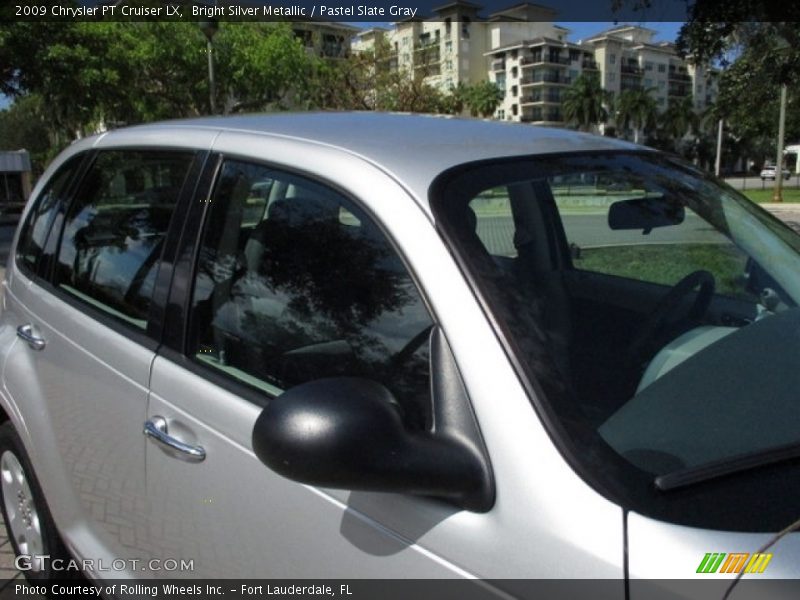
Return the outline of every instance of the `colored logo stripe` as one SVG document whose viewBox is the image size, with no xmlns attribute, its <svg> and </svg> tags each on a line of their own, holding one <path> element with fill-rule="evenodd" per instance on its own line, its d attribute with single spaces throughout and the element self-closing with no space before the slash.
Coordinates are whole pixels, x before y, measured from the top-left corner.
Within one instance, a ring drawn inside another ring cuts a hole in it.
<svg viewBox="0 0 800 600">
<path fill-rule="evenodd" d="M 753 554 L 745 569 L 745 573 L 763 573 L 771 559 L 773 555 L 771 554 Z"/>
<path fill-rule="evenodd" d="M 697 570 L 698 573 L 716 573 L 722 561 L 726 555 L 725 553 L 706 553 Z"/>
<path fill-rule="evenodd" d="M 747 561 L 749 554 L 747 553 L 730 553 L 721 568 L 721 573 L 739 573 Z"/>
<path fill-rule="evenodd" d="M 706 553 L 697 568 L 696 572 L 710 574 L 720 572 L 718 573 L 739 574 L 743 568 L 745 573 L 763 573 L 771 560 L 773 554 L 766 554 L 756 553 L 752 554 L 746 553 Z"/>
</svg>

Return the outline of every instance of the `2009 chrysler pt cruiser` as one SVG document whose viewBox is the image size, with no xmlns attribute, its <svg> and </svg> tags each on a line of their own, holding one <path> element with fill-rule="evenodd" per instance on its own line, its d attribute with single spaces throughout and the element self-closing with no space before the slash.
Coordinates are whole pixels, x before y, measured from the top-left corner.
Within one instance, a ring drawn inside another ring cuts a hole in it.
<svg viewBox="0 0 800 600">
<path fill-rule="evenodd" d="M 772 538 L 800 516 L 800 269 L 800 237 L 737 193 L 674 157 L 616 140 L 554 129 L 433 117 L 371 114 L 309 114 L 236 117 L 162 123 L 114 131 L 76 142 L 53 162 L 35 189 L 20 225 L 5 275 L 0 337 L 2 367 L 0 457 L 2 509 L 15 552 L 31 557 L 30 578 L 59 577 L 41 555 L 112 560 L 192 559 L 191 577 L 357 577 L 604 578 L 620 580 L 619 598 L 638 596 L 624 579 L 798 577 L 799 534 Z"/>
</svg>

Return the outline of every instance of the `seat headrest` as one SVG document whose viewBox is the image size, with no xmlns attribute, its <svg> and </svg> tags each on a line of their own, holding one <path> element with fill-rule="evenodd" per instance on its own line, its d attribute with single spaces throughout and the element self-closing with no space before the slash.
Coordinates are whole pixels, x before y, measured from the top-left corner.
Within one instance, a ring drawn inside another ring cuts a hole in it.
<svg viewBox="0 0 800 600">
<path fill-rule="evenodd" d="M 313 222 L 322 222 L 339 221 L 339 205 L 331 200 L 309 197 L 292 197 L 294 198 L 274 200 L 269 206 L 267 213 L 267 219 L 274 223 L 280 223 L 295 227 Z"/>
</svg>

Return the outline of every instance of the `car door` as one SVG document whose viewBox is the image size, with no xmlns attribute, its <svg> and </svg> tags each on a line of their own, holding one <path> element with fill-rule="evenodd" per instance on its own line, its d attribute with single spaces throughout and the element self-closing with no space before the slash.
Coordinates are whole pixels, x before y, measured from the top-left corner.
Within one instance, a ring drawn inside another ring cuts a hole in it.
<svg viewBox="0 0 800 600">
<path fill-rule="evenodd" d="M 138 558 L 146 514 L 144 446 L 139 429 L 145 413 L 151 362 L 155 354 L 160 323 L 150 311 L 168 229 L 182 194 L 193 188 L 192 172 L 200 166 L 198 153 L 191 150 L 166 151 L 131 149 L 111 149 L 92 153 L 89 166 L 67 201 L 57 206 L 47 243 L 33 265 L 24 246 L 16 259 L 23 265 L 19 277 L 32 277 L 15 310 L 28 338 L 17 342 L 6 363 L 6 387 L 18 409 L 30 444 L 32 459 L 58 527 L 77 557 L 111 564 L 115 558 Z"/>
<path fill-rule="evenodd" d="M 319 378 L 347 375 L 374 378 L 389 386 L 401 405 L 407 427 L 420 429 L 431 424 L 427 342 L 433 323 L 408 273 L 395 251 L 363 210 L 339 192 L 312 179 L 254 163 L 230 159 L 223 162 L 208 204 L 190 292 L 185 355 L 165 348 L 154 361 L 147 424 L 151 429 L 147 467 L 154 516 L 161 519 L 160 535 L 150 541 L 164 553 L 192 561 L 192 575 L 205 577 L 308 576 L 308 564 L 315 564 L 316 576 L 373 575 L 390 577 L 412 572 L 430 576 L 443 575 L 449 571 L 412 551 L 398 551 L 391 561 L 370 557 L 339 534 L 342 506 L 270 471 L 251 452 L 252 427 L 266 401 L 294 385 Z M 401 546 L 395 536 L 354 519 L 352 535 L 367 537 L 393 554 Z"/>
<path fill-rule="evenodd" d="M 179 557 L 192 563 L 167 574 L 200 577 L 318 578 L 331 577 L 483 577 L 622 576 L 622 533 L 620 508 L 596 493 L 571 471 L 550 441 L 506 357 L 428 217 L 392 178 L 360 159 L 306 142 L 224 131 L 214 145 L 233 156 L 221 159 L 215 184 L 193 204 L 203 217 L 188 217 L 187 231 L 196 220 L 200 241 L 197 250 L 186 238 L 178 252 L 163 347 L 154 360 L 147 416 L 149 426 L 170 437 L 147 444 L 147 479 L 153 523 L 148 541 L 153 557 Z M 468 510 L 442 500 L 407 494 L 324 489 L 292 482 L 261 464 L 252 451 L 252 428 L 264 405 L 294 383 L 337 375 L 355 375 L 383 382 L 399 401 L 407 429 L 430 427 L 431 398 L 428 338 L 433 327 L 448 338 L 496 471 L 497 503 L 487 512 Z M 288 165 L 313 165 L 320 176 L 301 174 Z M 248 153 L 281 161 L 267 163 L 234 157 Z M 577 533 L 590 527 L 599 533 L 589 540 Z M 388 222 L 397 235 L 386 234 Z"/>
</svg>

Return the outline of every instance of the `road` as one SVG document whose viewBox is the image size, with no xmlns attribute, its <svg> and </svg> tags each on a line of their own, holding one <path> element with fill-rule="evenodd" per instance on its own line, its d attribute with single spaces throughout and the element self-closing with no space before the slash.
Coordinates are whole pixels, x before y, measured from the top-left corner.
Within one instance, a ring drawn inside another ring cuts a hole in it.
<svg viewBox="0 0 800 600">
<path fill-rule="evenodd" d="M 599 213 L 578 214 L 564 214 L 562 218 L 568 241 L 582 247 L 592 247 L 608 245 L 651 243 L 709 243 L 725 241 L 724 237 L 695 215 L 687 215 L 685 221 L 680 226 L 655 229 L 645 237 L 640 231 L 614 231 L 609 229 L 606 215 Z M 513 222 L 511 217 L 478 217 L 478 234 L 486 242 L 489 252 L 496 255 L 514 255 L 513 234 Z"/>
<path fill-rule="evenodd" d="M 774 181 L 767 180 L 763 181 L 757 176 L 752 176 L 748 177 L 728 177 L 724 178 L 725 183 L 738 190 L 751 190 L 772 189 L 774 186 Z M 788 188 L 796 188 L 800 187 L 800 175 L 792 175 L 789 180 L 784 180 L 784 186 Z"/>
</svg>

